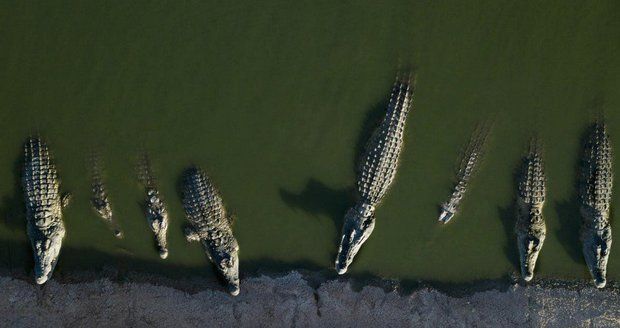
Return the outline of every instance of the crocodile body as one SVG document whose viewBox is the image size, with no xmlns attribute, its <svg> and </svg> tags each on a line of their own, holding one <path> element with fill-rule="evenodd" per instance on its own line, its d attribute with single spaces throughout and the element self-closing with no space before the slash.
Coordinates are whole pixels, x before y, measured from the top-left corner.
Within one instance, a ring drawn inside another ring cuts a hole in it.
<svg viewBox="0 0 620 328">
<path fill-rule="evenodd" d="M 60 182 L 54 161 L 45 142 L 38 138 L 29 138 L 24 144 L 24 153 L 25 157 L 22 178 L 22 183 L 24 192 L 26 208 L 27 232 L 30 239 L 34 254 L 34 268 L 35 280 L 37 284 L 43 284 L 50 278 L 57 263 L 63 240 L 65 236 L 65 228 L 62 217 L 63 200 L 60 193 Z"/>
<path fill-rule="evenodd" d="M 142 159 L 140 171 L 140 179 L 145 189 L 146 195 L 146 199 L 144 205 L 145 215 L 148 223 L 155 236 L 155 241 L 159 254 L 162 259 L 166 259 L 168 255 L 167 236 L 168 225 L 169 221 L 168 214 L 165 204 L 157 188 L 157 186 L 151 166 L 149 157 L 145 154 Z"/>
<path fill-rule="evenodd" d="M 339 274 L 344 274 L 362 245 L 368 238 L 374 229 L 375 221 L 375 209 L 387 192 L 395 177 L 398 165 L 399 157 L 403 144 L 403 136 L 407 117 L 411 107 L 413 94 L 413 85 L 410 77 L 398 77 L 392 88 L 390 100 L 387 107 L 385 116 L 382 122 L 372 135 L 358 163 L 357 182 L 357 202 L 345 215 L 340 244 L 335 263 L 335 268 Z"/>
<path fill-rule="evenodd" d="M 91 189 L 92 193 L 91 200 L 91 205 L 100 218 L 102 218 L 113 230 L 114 236 L 121 239 L 124 235 L 114 220 L 113 212 L 105 184 L 103 178 L 103 170 L 101 161 L 98 154 L 93 152 L 91 162 Z"/>
<path fill-rule="evenodd" d="M 546 188 L 546 179 L 544 169 L 544 165 L 540 151 L 533 147 L 524 161 L 522 173 L 519 179 L 517 206 L 518 213 L 517 217 L 516 230 L 522 276 L 525 281 L 529 281 L 533 278 L 536 262 L 543 245 L 546 235 L 546 227 L 543 215 L 543 207 L 545 202 Z"/>
<path fill-rule="evenodd" d="M 231 217 L 227 215 L 220 193 L 203 170 L 197 167 L 192 167 L 185 172 L 183 186 L 183 204 L 189 225 L 186 229 L 185 234 L 188 241 L 200 241 L 208 257 L 215 265 L 228 284 L 229 292 L 233 295 L 239 294 L 239 264 L 238 255 L 239 247 L 231 229 Z"/>
<path fill-rule="evenodd" d="M 480 161 L 488 133 L 488 129 L 484 129 L 481 131 L 477 131 L 471 138 L 469 143 L 465 149 L 457 175 L 457 182 L 451 195 L 448 201 L 441 205 L 441 211 L 438 221 L 446 224 L 457 214 L 460 203 L 468 189 L 469 182 L 474 175 Z"/>
<path fill-rule="evenodd" d="M 581 212 L 583 219 L 581 235 L 584 256 L 597 288 L 603 288 L 606 284 L 606 269 L 612 241 L 611 227 L 609 222 L 611 197 L 613 184 L 612 157 L 612 148 L 604 123 L 596 123 L 592 128 L 591 132 L 586 142 L 582 165 L 580 187 Z"/>
</svg>

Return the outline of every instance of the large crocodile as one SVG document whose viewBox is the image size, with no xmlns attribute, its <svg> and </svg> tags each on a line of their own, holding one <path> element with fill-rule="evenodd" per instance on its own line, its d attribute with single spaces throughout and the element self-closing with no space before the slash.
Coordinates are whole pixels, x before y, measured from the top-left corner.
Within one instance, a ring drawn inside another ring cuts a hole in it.
<svg viewBox="0 0 620 328">
<path fill-rule="evenodd" d="M 410 75 L 400 75 L 392 86 L 391 96 L 387 107 L 385 116 L 382 122 L 372 135 L 358 164 L 357 181 L 358 200 L 354 206 L 348 210 L 345 215 L 340 244 L 335 263 L 335 269 L 340 274 L 344 274 L 363 244 L 371 234 L 375 225 L 375 208 L 384 197 L 394 179 L 398 165 L 399 156 L 403 145 L 403 137 L 406 120 L 412 103 L 413 91 L 412 79 Z"/>
<path fill-rule="evenodd" d="M 144 204 L 145 215 L 149 226 L 155 235 L 155 240 L 159 254 L 162 259 L 166 259 L 168 255 L 167 238 L 167 232 L 169 219 L 168 216 L 168 212 L 158 189 L 152 169 L 149 156 L 145 153 L 144 153 L 141 158 L 139 170 L 139 178 L 144 188 L 147 197 Z"/>
<path fill-rule="evenodd" d="M 205 172 L 197 167 L 193 167 L 184 172 L 183 193 L 183 203 L 186 215 L 190 225 L 185 229 L 185 234 L 188 241 L 200 241 L 208 257 L 215 265 L 227 283 L 230 295 L 239 295 L 239 264 L 238 255 L 239 247 L 231 229 L 232 219 L 227 213 L 219 192 Z"/>
<path fill-rule="evenodd" d="M 489 131 L 489 126 L 482 126 L 476 129 L 464 151 L 457 175 L 457 182 L 449 200 L 441 205 L 441 212 L 438 221 L 443 223 L 447 223 L 456 215 L 461 201 L 466 193 L 469 183 L 475 172 L 482 156 L 484 148 Z"/>
<path fill-rule="evenodd" d="M 107 191 L 103 179 L 103 169 L 101 160 L 98 151 L 94 151 L 91 155 L 91 192 L 92 190 L 91 204 L 96 213 L 112 228 L 115 237 L 122 238 L 123 234 L 120 228 L 114 220 L 113 212 Z"/>
<path fill-rule="evenodd" d="M 546 180 L 543 160 L 539 147 L 533 144 L 528 154 L 524 160 L 522 171 L 519 180 L 517 207 L 518 213 L 516 227 L 517 240 L 520 258 L 520 265 L 523 279 L 526 281 L 532 280 L 536 263 L 539 253 L 543 246 L 546 235 L 546 227 L 543 215 L 543 208 L 545 200 L 546 186 Z"/>
<path fill-rule="evenodd" d="M 584 256 L 597 288 L 603 288 L 606 284 L 606 269 L 612 241 L 611 227 L 609 222 L 610 212 L 610 206 L 613 183 L 612 158 L 612 149 L 609 137 L 604 123 L 596 122 L 592 128 L 585 145 L 585 153 L 583 159 L 580 178 L 580 188 L 581 212 L 583 219 L 581 235 Z"/>
<path fill-rule="evenodd" d="M 43 284 L 50 278 L 57 263 L 65 233 L 65 228 L 62 218 L 62 208 L 67 205 L 69 198 L 68 194 L 61 196 L 60 191 L 60 182 L 54 162 L 46 143 L 39 138 L 30 137 L 24 144 L 24 165 L 22 177 L 22 182 L 25 198 L 27 226 L 27 230 L 34 253 L 34 268 L 35 280 L 37 284 Z"/>
</svg>

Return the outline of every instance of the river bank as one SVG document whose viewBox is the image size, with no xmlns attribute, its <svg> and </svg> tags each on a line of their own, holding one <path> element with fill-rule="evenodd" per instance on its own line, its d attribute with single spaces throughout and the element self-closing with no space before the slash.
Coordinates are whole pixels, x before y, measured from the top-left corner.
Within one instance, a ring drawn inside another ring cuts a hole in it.
<svg viewBox="0 0 620 328">
<path fill-rule="evenodd" d="M 428 286 L 404 293 L 397 283 L 356 287 L 354 283 L 344 280 L 328 280 L 318 282 L 306 274 L 293 272 L 279 277 L 262 276 L 243 279 L 239 297 L 231 297 L 221 288 L 201 287 L 191 288 L 192 282 L 185 282 L 184 287 L 173 287 L 168 285 L 128 280 L 121 282 L 107 278 L 90 280 L 83 276 L 72 281 L 51 281 L 43 286 L 37 286 L 25 279 L 0 276 L 0 288 L 4 296 L 0 300 L 0 320 L 3 326 L 19 327 L 50 326 L 164 327 L 223 326 L 341 327 L 390 326 L 466 327 L 579 326 L 614 327 L 620 325 L 620 309 L 616 306 L 620 300 L 617 286 L 601 290 L 579 283 L 545 281 L 534 285 L 524 286 L 516 284 L 454 295 Z"/>
</svg>

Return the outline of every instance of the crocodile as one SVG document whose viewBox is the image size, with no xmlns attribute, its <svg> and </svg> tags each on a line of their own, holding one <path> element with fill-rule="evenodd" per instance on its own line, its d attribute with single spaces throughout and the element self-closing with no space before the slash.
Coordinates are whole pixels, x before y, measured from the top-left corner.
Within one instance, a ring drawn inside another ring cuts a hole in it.
<svg viewBox="0 0 620 328">
<path fill-rule="evenodd" d="M 515 227 L 520 259 L 520 265 L 523 279 L 527 282 L 532 280 L 537 259 L 542 248 L 546 235 L 546 227 L 543 215 L 543 207 L 545 202 L 546 186 L 546 178 L 544 170 L 544 163 L 540 149 L 534 143 L 530 148 L 528 155 L 524 158 L 522 171 L 519 177 L 519 181 L 517 205 L 517 222 Z"/>
<path fill-rule="evenodd" d="M 441 205 L 441 212 L 437 221 L 446 224 L 457 214 L 460 203 L 468 189 L 469 183 L 475 173 L 483 154 L 483 150 L 489 133 L 489 126 L 481 126 L 474 132 L 464 151 L 457 174 L 457 183 L 455 184 L 454 189 L 448 201 Z"/>
<path fill-rule="evenodd" d="M 386 109 L 385 117 L 368 141 L 358 163 L 357 174 L 357 202 L 345 214 L 341 240 L 335 262 L 335 268 L 338 274 L 344 274 L 363 244 L 369 237 L 374 229 L 375 223 L 375 209 L 387 192 L 395 177 L 398 166 L 399 156 L 403 147 L 405 123 L 412 104 L 413 92 L 413 80 L 411 75 L 399 74 L 392 87 L 390 99 Z"/>
<path fill-rule="evenodd" d="M 583 219 L 581 235 L 585 260 L 597 288 L 603 288 L 606 284 L 606 269 L 612 241 L 612 236 L 610 222 L 610 207 L 613 183 L 612 158 L 612 146 L 604 123 L 596 122 L 592 127 L 585 144 L 585 150 L 581 169 L 579 190 L 581 204 L 580 211 Z"/>
<path fill-rule="evenodd" d="M 29 137 L 24 144 L 24 165 L 22 175 L 22 184 L 25 198 L 27 229 L 34 255 L 34 272 L 36 284 L 43 284 L 51 277 L 55 268 L 66 232 L 62 217 L 62 210 L 69 202 L 70 194 L 60 195 L 60 182 L 54 161 L 46 143 L 38 137 Z"/>
<path fill-rule="evenodd" d="M 113 212 L 107 191 L 103 179 L 103 169 L 100 157 L 98 151 L 94 151 L 91 155 L 91 192 L 92 190 L 91 204 L 96 213 L 112 228 L 114 236 L 117 238 L 123 238 L 123 233 L 114 220 Z"/>
<path fill-rule="evenodd" d="M 228 285 L 229 293 L 234 296 L 239 295 L 239 262 L 238 255 L 239 247 L 232 230 L 232 217 L 228 215 L 219 192 L 204 170 L 195 166 L 185 170 L 183 181 L 183 205 L 189 224 L 184 231 L 187 241 L 199 241 L 202 245 L 209 260 L 213 262 Z"/>
<path fill-rule="evenodd" d="M 146 153 L 144 153 L 141 159 L 139 171 L 139 178 L 144 188 L 147 197 L 144 204 L 145 215 L 149 226 L 155 235 L 155 240 L 160 258 L 166 259 L 168 255 L 167 238 L 167 233 L 169 220 L 167 208 L 159 192 L 151 166 L 150 159 Z"/>
</svg>

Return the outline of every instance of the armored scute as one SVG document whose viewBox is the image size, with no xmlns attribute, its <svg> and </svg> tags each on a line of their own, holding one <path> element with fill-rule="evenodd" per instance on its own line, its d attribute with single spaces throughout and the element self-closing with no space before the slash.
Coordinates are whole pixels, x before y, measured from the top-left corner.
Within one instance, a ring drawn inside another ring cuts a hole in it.
<svg viewBox="0 0 620 328">
<path fill-rule="evenodd" d="M 155 240 L 159 254 L 162 259 L 166 259 L 168 255 L 167 238 L 167 232 L 169 219 L 167 210 L 164 202 L 157 188 L 157 185 L 152 170 L 149 157 L 144 153 L 139 170 L 140 180 L 144 187 L 146 194 L 146 200 L 144 204 L 145 215 L 149 226 L 155 235 Z"/>
<path fill-rule="evenodd" d="M 104 183 L 102 163 L 98 153 L 97 152 L 93 152 L 91 160 L 91 189 L 92 193 L 91 200 L 91 205 L 100 218 L 102 218 L 112 229 L 115 237 L 122 238 L 123 234 L 114 219 L 113 212 L 107 191 Z"/>
<path fill-rule="evenodd" d="M 466 148 L 461 161 L 457 175 L 457 182 L 449 200 L 441 205 L 441 212 L 438 221 L 444 223 L 448 223 L 457 213 L 460 203 L 464 196 L 468 188 L 469 182 L 474 175 L 478 166 L 489 131 L 488 127 L 481 127 L 475 132 Z"/>
<path fill-rule="evenodd" d="M 385 195 L 394 179 L 398 165 L 399 156 L 403 145 L 403 137 L 406 120 L 412 103 L 413 91 L 413 85 L 410 77 L 398 77 L 392 88 L 391 98 L 387 107 L 386 114 L 381 124 L 371 137 L 361 158 L 358 166 L 357 183 L 358 200 L 356 204 L 345 214 L 341 240 L 335 263 L 335 268 L 339 274 L 344 274 L 362 245 L 369 237 L 375 227 L 375 208 Z"/>
<path fill-rule="evenodd" d="M 231 228 L 232 218 L 228 216 L 219 192 L 204 171 L 196 166 L 187 170 L 184 175 L 183 198 L 183 204 L 189 225 L 186 229 L 185 234 L 188 241 L 200 241 L 209 259 L 213 262 L 228 284 L 229 292 L 233 295 L 239 295 L 239 264 L 238 255 L 239 247 Z"/>
<path fill-rule="evenodd" d="M 581 212 L 583 219 L 581 235 L 584 256 L 597 288 L 603 288 L 606 284 L 606 269 L 612 241 L 611 227 L 609 222 L 611 197 L 613 184 L 612 163 L 612 148 L 604 123 L 596 123 L 592 128 L 585 145 L 585 152 L 582 163 L 580 187 Z"/>
<path fill-rule="evenodd" d="M 38 138 L 29 138 L 24 145 L 25 158 L 22 178 L 22 182 L 25 198 L 26 209 L 27 231 L 34 254 L 34 268 L 35 280 L 37 284 L 43 284 L 50 278 L 57 263 L 65 233 L 65 228 L 62 218 L 62 208 L 68 202 L 68 197 L 61 197 L 60 190 L 60 182 L 56 168 L 47 145 Z"/>
<path fill-rule="evenodd" d="M 543 208 L 545 200 L 546 190 L 546 179 L 544 171 L 544 165 L 540 151 L 536 147 L 532 147 L 528 155 L 524 161 L 523 169 L 519 178 L 519 183 L 517 205 L 518 214 L 516 226 L 516 230 L 522 276 L 525 281 L 532 280 L 537 259 L 542 248 L 546 235 L 546 227 L 543 215 Z"/>
</svg>

